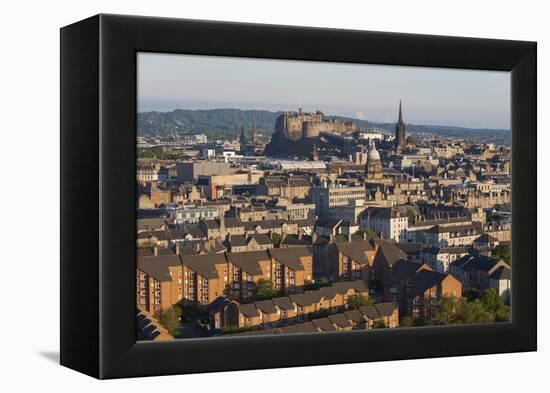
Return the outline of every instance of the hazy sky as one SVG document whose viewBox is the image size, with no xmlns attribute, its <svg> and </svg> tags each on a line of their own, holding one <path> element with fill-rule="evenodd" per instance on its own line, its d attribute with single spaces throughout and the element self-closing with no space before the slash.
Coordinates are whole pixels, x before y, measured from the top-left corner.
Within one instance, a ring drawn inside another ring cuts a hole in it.
<svg viewBox="0 0 550 393">
<path fill-rule="evenodd" d="M 329 115 L 340 115 L 381 122 L 396 122 L 399 99 L 403 100 L 403 113 L 405 122 L 415 124 L 448 125 L 485 128 L 510 128 L 510 74 L 506 72 L 465 70 L 320 62 L 257 59 L 226 57 L 140 53 L 138 57 L 138 111 L 185 109 L 236 108 L 240 109 L 295 110 L 301 105 L 306 111 L 320 110 Z"/>
</svg>

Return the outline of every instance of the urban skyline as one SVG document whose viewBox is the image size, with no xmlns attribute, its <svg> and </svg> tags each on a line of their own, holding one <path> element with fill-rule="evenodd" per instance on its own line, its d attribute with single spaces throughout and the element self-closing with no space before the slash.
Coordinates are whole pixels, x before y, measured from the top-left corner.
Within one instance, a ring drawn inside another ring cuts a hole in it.
<svg viewBox="0 0 550 393">
<path fill-rule="evenodd" d="M 138 111 L 168 111 L 176 109 L 204 109 L 225 108 L 287 111 L 300 106 L 308 112 L 321 108 L 329 114 L 350 117 L 377 122 L 392 122 L 395 116 L 395 101 L 401 99 L 407 106 L 408 123 L 430 125 L 443 125 L 474 128 L 510 129 L 510 77 L 508 72 L 373 65 L 234 58 L 209 56 L 174 55 L 139 53 L 138 58 Z M 273 80 L 279 81 L 275 87 Z"/>
</svg>

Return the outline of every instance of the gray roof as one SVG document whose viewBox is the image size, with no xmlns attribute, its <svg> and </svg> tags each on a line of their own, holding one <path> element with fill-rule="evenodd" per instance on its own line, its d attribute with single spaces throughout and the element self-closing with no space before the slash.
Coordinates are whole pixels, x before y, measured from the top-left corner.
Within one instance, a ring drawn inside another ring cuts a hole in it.
<svg viewBox="0 0 550 393">
<path fill-rule="evenodd" d="M 294 306 L 290 300 L 289 297 L 279 297 L 277 298 L 273 298 L 272 300 L 274 304 L 282 310 L 287 311 L 294 310 Z"/>
<path fill-rule="evenodd" d="M 156 279 L 158 281 L 171 281 L 172 277 L 170 274 L 169 267 L 174 266 L 181 266 L 181 262 L 179 256 L 175 255 L 165 255 L 167 256 L 142 257 L 137 259 L 137 268 L 140 270 Z"/>
<path fill-rule="evenodd" d="M 260 312 L 253 303 L 249 303 L 251 304 L 241 304 L 239 307 L 240 312 L 247 317 L 256 317 L 260 316 Z"/>
<path fill-rule="evenodd" d="M 492 273 L 491 273 L 490 277 L 491 279 L 500 280 L 510 280 L 511 278 L 511 269 L 505 266 L 500 266 Z"/>
<path fill-rule="evenodd" d="M 418 263 L 405 261 L 399 261 L 393 265 L 390 275 L 382 280 L 382 286 L 390 286 L 396 284 L 410 276 L 414 275 L 422 265 Z"/>
<path fill-rule="evenodd" d="M 360 323 L 363 317 L 363 316 L 360 311 L 360 310 L 355 309 L 357 310 L 353 310 L 345 311 L 344 314 L 347 319 L 356 323 Z"/>
<path fill-rule="evenodd" d="M 393 243 L 389 241 L 381 239 L 372 239 L 379 246 L 374 258 L 374 262 L 383 261 L 387 262 L 390 267 L 391 267 L 399 261 L 407 260 L 407 254 L 400 249 Z"/>
<path fill-rule="evenodd" d="M 212 254 L 190 255 L 185 255 L 181 256 L 182 261 L 183 265 L 188 267 L 200 275 L 208 279 L 218 278 L 218 274 L 215 268 L 215 265 L 218 264 L 226 263 L 225 255 L 222 253 L 220 254 Z"/>
<path fill-rule="evenodd" d="M 375 251 L 373 246 L 368 240 L 353 242 L 338 243 L 334 243 L 339 252 L 349 257 L 354 261 L 363 265 L 369 264 L 369 261 L 365 253 L 368 251 Z"/>
<path fill-rule="evenodd" d="M 304 267 L 299 259 L 301 258 L 313 255 L 312 254 L 310 248 L 306 246 L 301 247 L 279 248 L 274 248 L 269 250 L 270 255 L 276 260 L 282 263 L 287 267 L 295 271 L 304 270 Z"/>
<path fill-rule="evenodd" d="M 249 274 L 256 275 L 262 274 L 259 262 L 262 261 L 270 261 L 270 258 L 266 251 L 262 250 L 263 251 L 248 251 L 244 252 L 228 253 L 227 256 L 230 262 L 237 266 L 241 269 Z"/>
<path fill-rule="evenodd" d="M 329 318 L 319 318 L 321 319 L 316 319 L 312 320 L 313 325 L 318 329 L 325 332 L 336 331 L 336 329 L 332 324 L 332 323 Z"/>
<path fill-rule="evenodd" d="M 274 314 L 278 311 L 274 304 L 272 300 L 264 300 L 262 301 L 257 301 L 254 303 L 257 309 L 258 309 L 264 313 L 269 314 Z"/>
<path fill-rule="evenodd" d="M 350 321 L 348 319 L 344 314 L 345 313 L 338 313 L 340 314 L 336 314 L 328 316 L 328 318 L 332 324 L 336 325 L 342 328 L 349 327 L 353 326 L 352 325 Z"/>
<path fill-rule="evenodd" d="M 392 315 L 394 311 L 398 309 L 397 303 L 393 302 L 385 302 L 383 303 L 378 303 L 374 305 L 378 312 L 380 316 L 384 317 L 388 317 Z"/>
<path fill-rule="evenodd" d="M 414 282 L 414 286 L 407 289 L 407 297 L 415 297 L 422 294 L 427 290 L 441 283 L 442 280 L 449 275 L 425 269 L 423 269 L 415 274 Z"/>
</svg>

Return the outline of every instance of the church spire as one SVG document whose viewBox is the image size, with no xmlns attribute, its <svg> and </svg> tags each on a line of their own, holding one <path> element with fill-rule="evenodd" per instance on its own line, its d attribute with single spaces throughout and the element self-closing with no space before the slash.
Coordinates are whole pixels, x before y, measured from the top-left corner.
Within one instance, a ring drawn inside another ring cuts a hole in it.
<svg viewBox="0 0 550 393">
<path fill-rule="evenodd" d="M 399 104 L 399 110 L 398 123 L 401 124 L 403 123 L 402 116 L 402 104 L 400 99 Z"/>
<path fill-rule="evenodd" d="M 402 110 L 402 104 L 400 99 L 399 104 L 399 108 L 398 121 L 396 125 L 395 136 L 395 147 L 397 153 L 401 153 L 406 143 L 406 134 L 405 125 L 403 121 Z"/>
</svg>

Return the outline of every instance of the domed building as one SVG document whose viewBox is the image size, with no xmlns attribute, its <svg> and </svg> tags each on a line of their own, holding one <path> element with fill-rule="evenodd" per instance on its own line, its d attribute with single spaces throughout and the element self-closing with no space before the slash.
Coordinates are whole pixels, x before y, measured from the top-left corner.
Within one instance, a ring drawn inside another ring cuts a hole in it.
<svg viewBox="0 0 550 393">
<path fill-rule="evenodd" d="M 367 155 L 367 161 L 365 169 L 365 172 L 367 180 L 378 180 L 382 179 L 382 166 L 379 152 L 376 149 L 374 142 L 371 141 Z"/>
</svg>

